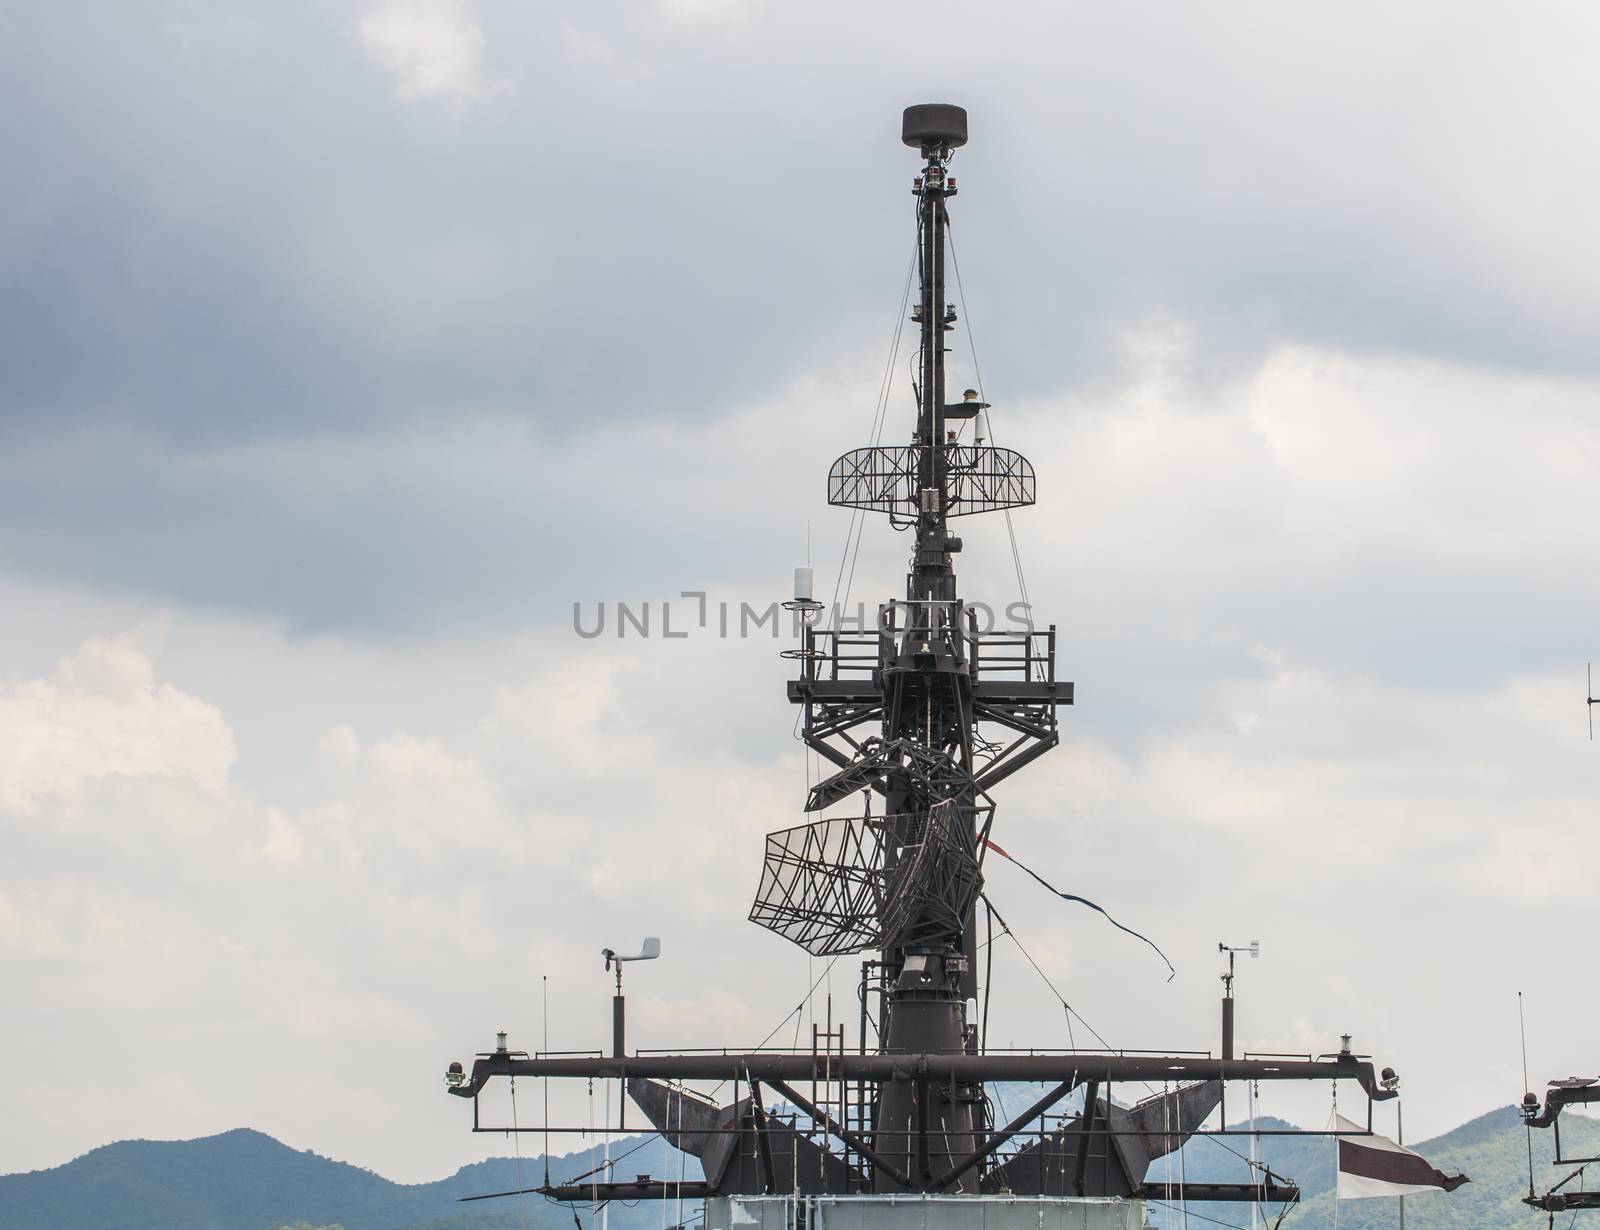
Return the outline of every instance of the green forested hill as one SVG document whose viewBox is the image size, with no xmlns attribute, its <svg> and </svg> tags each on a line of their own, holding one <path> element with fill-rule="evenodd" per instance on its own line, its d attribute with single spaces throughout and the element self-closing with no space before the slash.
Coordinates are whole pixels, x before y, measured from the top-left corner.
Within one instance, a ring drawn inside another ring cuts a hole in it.
<svg viewBox="0 0 1600 1230">
<path fill-rule="evenodd" d="M 177 1142 L 125 1141 L 99 1148 L 58 1168 L 0 1177 L 0 1228 L 7 1230 L 266 1230 L 286 1225 L 341 1226 L 345 1230 L 515 1230 L 520 1227 L 519 1202 L 530 1230 L 574 1230 L 570 1211 L 535 1196 L 461 1205 L 460 1196 L 517 1188 L 537 1184 L 543 1176 L 543 1158 L 493 1159 L 465 1167 L 449 1178 L 432 1184 L 402 1185 L 346 1163 L 291 1148 L 259 1132 L 241 1129 L 206 1138 Z M 612 1210 L 611 1230 L 645 1230 L 660 1226 L 660 1207 Z M 594 1150 L 552 1159 L 551 1174 L 558 1181 L 575 1177 L 599 1162 Z M 624 1163 L 628 1174 L 661 1169 L 662 1148 L 658 1140 L 645 1145 Z M 642 1141 L 640 1137 L 613 1144 L 614 1156 Z"/>
<path fill-rule="evenodd" d="M 1515 1109 L 1507 1107 L 1477 1118 L 1445 1135 L 1415 1147 L 1445 1173 L 1466 1173 L 1473 1181 L 1452 1193 L 1408 1198 L 1406 1204 L 1406 1230 L 1497 1230 L 1502 1227 L 1528 1230 L 1545 1225 L 1546 1216 L 1520 1203 L 1528 1184 L 1527 1134 Z M 1339 1202 L 1338 1217 L 1339 1230 L 1385 1230 L 1398 1224 L 1396 1201 L 1375 1199 Z M 1600 1154 L 1600 1122 L 1571 1114 L 1563 1117 L 1563 1151 L 1570 1156 Z M 1333 1202 L 1324 1183 L 1322 1193 L 1285 1219 L 1285 1230 L 1330 1230 L 1334 1223 Z M 1553 1134 L 1547 1129 L 1532 1132 L 1535 1184 L 1542 1193 L 1576 1167 L 1552 1167 Z M 1590 1179 L 1588 1173 L 1568 1186 L 1576 1188 Z M 1595 1219 L 1599 1214 L 1586 1214 L 1578 1219 Z"/>
<path fill-rule="evenodd" d="M 1485 1114 L 1437 1138 L 1413 1146 L 1443 1172 L 1468 1174 L 1472 1181 L 1454 1192 L 1406 1198 L 1406 1230 L 1532 1230 L 1545 1224 L 1545 1216 L 1519 1203 L 1528 1186 L 1527 1138 L 1519 1114 L 1510 1106 Z M 1298 1181 L 1304 1200 L 1284 1217 L 1283 1230 L 1333 1230 L 1335 1220 L 1333 1144 L 1326 1138 L 1293 1139 L 1264 1137 L 1262 1153 L 1274 1170 Z M 1398 1205 L 1392 1198 L 1336 1202 L 1338 1230 L 1391 1230 L 1398 1225 Z M 1195 1141 L 1185 1148 L 1189 1177 L 1247 1181 L 1248 1167 L 1209 1141 Z M 1563 1119 L 1563 1149 L 1568 1154 L 1600 1154 L 1600 1121 L 1568 1115 Z M 1551 1167 L 1553 1135 L 1546 1130 L 1532 1132 L 1535 1182 L 1543 1192 L 1576 1167 Z M 1189 1209 L 1190 1230 L 1208 1230 L 1212 1223 L 1195 1218 L 1197 1214 L 1235 1226 L 1251 1226 L 1249 1206 L 1195 1204 Z M 1180 1224 L 1176 1210 L 1152 1209 L 1152 1220 L 1168 1228 Z M 1600 1213 L 1594 1213 L 1585 1215 L 1600 1230 Z M 1237 1137 L 1228 1143 L 1242 1149 L 1246 1142 Z M 1600 1181 L 1600 1165 L 1595 1166 L 1595 1181 Z M 1153 1170 L 1150 1179 L 1159 1181 L 1161 1175 Z M 1272 1208 L 1269 1226 L 1279 1210 Z M 1568 1185 L 1576 1188 L 1587 1176 Z"/>
</svg>

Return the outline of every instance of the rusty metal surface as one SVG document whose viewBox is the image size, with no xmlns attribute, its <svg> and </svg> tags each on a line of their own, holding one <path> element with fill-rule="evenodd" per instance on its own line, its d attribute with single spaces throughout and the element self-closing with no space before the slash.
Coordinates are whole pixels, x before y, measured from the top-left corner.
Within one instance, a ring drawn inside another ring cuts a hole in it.
<svg viewBox="0 0 1600 1230">
<path fill-rule="evenodd" d="M 1179 1148 L 1188 1137 L 1198 1130 L 1220 1101 L 1223 1087 L 1219 1081 L 1212 1080 L 1190 1085 L 1146 1099 L 1126 1111 L 1131 1126 L 1142 1135 L 1135 1138 L 1144 1150 L 1147 1163 Z"/>
</svg>

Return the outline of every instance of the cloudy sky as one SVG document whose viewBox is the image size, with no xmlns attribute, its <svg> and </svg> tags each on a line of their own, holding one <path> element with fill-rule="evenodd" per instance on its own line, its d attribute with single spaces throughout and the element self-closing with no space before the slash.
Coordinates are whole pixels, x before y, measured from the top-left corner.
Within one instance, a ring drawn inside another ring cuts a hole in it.
<svg viewBox="0 0 1600 1230">
<path fill-rule="evenodd" d="M 1219 939 L 1265 948 L 1240 974 L 1240 1031 L 1251 1048 L 1324 1051 L 1344 1032 L 1403 1074 L 1413 1139 L 1520 1095 L 1516 991 L 1526 991 L 1533 1079 L 1599 1069 L 1588 966 L 1598 747 L 1586 738 L 1583 663 L 1598 656 L 1600 286 L 1594 8 L 1575 5 L 778 4 L 772 0 L 321 0 L 104 5 L 12 0 L 0 34 L 0 788 L 0 1047 L 16 1061 L 0 1126 L 0 1172 L 56 1165 L 111 1138 L 194 1136 L 243 1125 L 413 1181 L 507 1146 L 472 1134 L 439 1074 L 505 1030 L 558 1048 L 604 1044 L 609 988 L 597 951 L 659 933 L 666 955 L 629 977 L 637 1045 L 756 1044 L 799 1002 L 821 965 L 744 921 L 765 831 L 797 822 L 807 779 L 771 638 L 574 636 L 573 603 L 746 602 L 779 599 L 808 551 L 831 591 L 849 518 L 821 502 L 830 458 L 867 440 L 912 241 L 904 104 L 956 100 L 972 113 L 953 225 L 995 436 L 1036 462 L 1041 499 L 1014 520 L 1030 595 L 1079 691 L 1060 750 L 1002 789 L 996 836 L 1016 855 L 1160 941 L 1180 971 L 1172 982 L 1147 950 L 1000 865 L 990 888 L 1029 951 L 1098 1033 L 1120 1047 L 1215 1046 Z M 1066 1046 L 1065 1013 L 1009 942 L 996 949 L 995 1042 Z M 1019 596 L 1003 525 L 966 526 L 965 594 L 1000 604 Z M 887 598 L 899 588 L 904 542 L 879 523 L 863 536 L 851 596 Z M 1324 1123 L 1326 1092 L 1272 1094 L 1266 1109 Z M 846 960 L 800 1017 L 854 1003 Z M 894 434 L 912 421 L 903 364 L 890 401 Z M 962 331 L 952 381 L 976 380 Z"/>
</svg>

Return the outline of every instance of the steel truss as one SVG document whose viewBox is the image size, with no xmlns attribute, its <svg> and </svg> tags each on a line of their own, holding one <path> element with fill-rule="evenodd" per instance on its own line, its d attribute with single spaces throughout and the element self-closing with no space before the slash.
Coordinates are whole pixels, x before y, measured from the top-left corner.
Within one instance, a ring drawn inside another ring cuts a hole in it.
<svg viewBox="0 0 1600 1230">
<path fill-rule="evenodd" d="M 828 501 L 831 505 L 884 513 L 914 521 L 919 514 L 921 485 L 918 474 L 929 446 L 916 443 L 898 446 L 858 448 L 842 455 L 831 466 L 828 478 Z M 1036 481 L 1032 464 L 1022 455 L 1010 449 L 951 443 L 937 447 L 943 458 L 947 479 L 944 491 L 944 514 L 952 517 L 1024 507 L 1035 503 Z"/>
</svg>

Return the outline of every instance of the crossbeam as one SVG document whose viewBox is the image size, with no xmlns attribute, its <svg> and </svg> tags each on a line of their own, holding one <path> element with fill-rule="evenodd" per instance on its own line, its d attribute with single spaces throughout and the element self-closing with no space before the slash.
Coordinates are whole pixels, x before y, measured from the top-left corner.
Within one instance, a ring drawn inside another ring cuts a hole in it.
<svg viewBox="0 0 1600 1230">
<path fill-rule="evenodd" d="M 752 1053 L 555 1057 L 523 1057 L 508 1051 L 479 1055 L 468 1078 L 449 1092 L 473 1098 L 493 1076 L 608 1078 L 643 1077 L 670 1080 L 732 1080 L 746 1077 L 766 1081 L 912 1081 L 922 1076 L 968 1083 L 1011 1081 L 1189 1082 L 1205 1080 L 1236 1081 L 1355 1080 L 1372 1101 L 1388 1100 L 1397 1094 L 1380 1087 L 1372 1064 L 1348 1054 L 1316 1060 L 1234 1059 L 1062 1052 L 1048 1055 L 950 1054 L 840 1054 L 827 1055 Z"/>
</svg>

